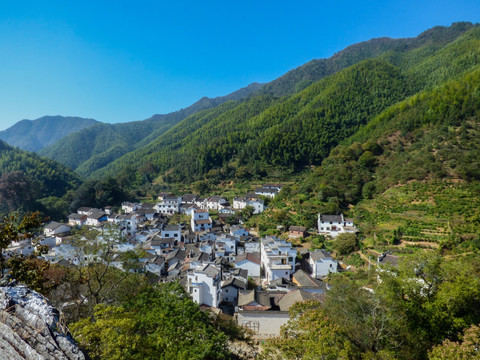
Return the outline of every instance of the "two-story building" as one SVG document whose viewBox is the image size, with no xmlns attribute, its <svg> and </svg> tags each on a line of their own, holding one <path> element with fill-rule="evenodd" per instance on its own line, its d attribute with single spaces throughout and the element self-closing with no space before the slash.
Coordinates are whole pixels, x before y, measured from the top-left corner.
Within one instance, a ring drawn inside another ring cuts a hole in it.
<svg viewBox="0 0 480 360">
<path fill-rule="evenodd" d="M 295 262 L 297 254 L 297 250 L 293 248 L 291 243 L 272 236 L 267 237 L 262 239 L 260 244 L 261 246 L 261 265 L 265 272 L 265 279 L 267 283 L 280 278 L 290 279 L 292 274 L 295 272 Z"/>
<path fill-rule="evenodd" d="M 209 216 L 208 210 L 204 209 L 192 209 L 190 214 L 191 216 L 191 228 L 193 232 L 199 232 L 207 230 L 212 228 L 212 224 L 213 224 L 212 220 Z"/>
<path fill-rule="evenodd" d="M 166 215 L 170 215 L 181 212 L 180 211 L 180 206 L 183 198 L 172 195 L 166 195 L 161 197 L 160 201 L 156 204 L 155 209 L 158 213 Z"/>
<path fill-rule="evenodd" d="M 309 260 L 308 261 L 312 271 L 312 276 L 315 278 L 322 278 L 326 276 L 330 273 L 336 273 L 338 265 L 337 261 L 333 259 L 329 253 L 323 250 L 317 250 L 310 253 Z"/>
</svg>

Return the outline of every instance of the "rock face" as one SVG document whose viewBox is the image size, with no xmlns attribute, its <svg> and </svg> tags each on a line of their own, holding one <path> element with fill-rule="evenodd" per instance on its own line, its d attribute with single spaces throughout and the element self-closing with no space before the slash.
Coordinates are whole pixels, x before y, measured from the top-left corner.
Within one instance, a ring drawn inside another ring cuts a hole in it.
<svg viewBox="0 0 480 360">
<path fill-rule="evenodd" d="M 84 360 L 85 356 L 78 348 L 65 325 L 61 321 L 59 312 L 53 307 L 45 297 L 23 285 L 12 283 L 7 286 L 0 286 L 0 359 L 16 360 L 21 359 L 33 359 L 37 360 L 50 359 L 67 359 Z"/>
</svg>

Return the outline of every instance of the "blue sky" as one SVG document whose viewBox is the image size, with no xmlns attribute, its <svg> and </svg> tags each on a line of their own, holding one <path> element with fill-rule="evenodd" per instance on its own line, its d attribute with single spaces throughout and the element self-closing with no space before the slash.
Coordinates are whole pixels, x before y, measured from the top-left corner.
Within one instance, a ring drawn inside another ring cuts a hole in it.
<svg viewBox="0 0 480 360">
<path fill-rule="evenodd" d="M 328 57 L 349 45 L 376 37 L 412 37 L 436 25 L 448 25 L 457 21 L 480 22 L 480 1 L 397 1 L 272 1 L 268 0 L 192 1 L 66 1 L 20 1 L 0 1 L 0 129 L 5 129 L 21 119 L 33 119 L 46 115 L 81 116 L 105 122 L 121 122 L 145 119 L 156 113 L 167 113 L 188 106 L 203 96 L 215 97 L 227 94 L 253 82 L 267 82 L 312 59 Z"/>
</svg>

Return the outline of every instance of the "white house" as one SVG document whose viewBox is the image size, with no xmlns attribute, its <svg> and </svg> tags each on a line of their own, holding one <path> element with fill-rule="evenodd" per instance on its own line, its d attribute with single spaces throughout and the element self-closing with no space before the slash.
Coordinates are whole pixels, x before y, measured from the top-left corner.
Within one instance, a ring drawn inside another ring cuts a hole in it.
<svg viewBox="0 0 480 360">
<path fill-rule="evenodd" d="M 212 227 L 212 223 L 213 224 L 212 220 L 209 216 L 208 210 L 200 209 L 192 209 L 191 212 L 191 227 L 193 232 L 198 232 L 213 228 Z"/>
<path fill-rule="evenodd" d="M 223 242 L 223 243 L 225 247 L 225 255 L 229 255 L 231 254 L 235 255 L 237 250 L 237 238 L 233 236 L 222 233 L 221 235 L 217 237 L 216 242 Z"/>
<path fill-rule="evenodd" d="M 161 200 L 156 204 L 155 208 L 159 213 L 167 215 L 171 215 L 180 212 L 180 206 L 183 198 L 171 195 L 166 195 L 161 198 Z"/>
<path fill-rule="evenodd" d="M 168 225 L 164 224 L 161 229 L 160 236 L 163 238 L 172 238 L 178 241 L 182 240 L 181 239 L 181 225 Z"/>
<path fill-rule="evenodd" d="M 100 226 L 103 222 L 107 221 L 107 214 L 104 212 L 99 210 L 95 210 L 90 212 L 91 213 L 87 215 L 87 219 L 85 223 L 85 224 L 91 226 Z"/>
<path fill-rule="evenodd" d="M 121 204 L 122 211 L 127 214 L 132 213 L 135 211 L 136 211 L 140 204 L 128 202 L 125 202 Z"/>
<path fill-rule="evenodd" d="M 252 253 L 244 253 L 236 256 L 234 266 L 241 269 L 247 270 L 248 276 L 255 277 L 260 277 L 260 271 L 261 263 L 260 259 L 256 254 Z"/>
<path fill-rule="evenodd" d="M 81 226 L 85 225 L 87 218 L 87 216 L 83 214 L 77 213 L 73 213 L 68 216 L 68 224 L 71 226 Z"/>
<path fill-rule="evenodd" d="M 316 278 L 321 278 L 326 276 L 330 273 L 336 273 L 338 265 L 337 261 L 333 260 L 330 254 L 323 250 L 317 250 L 310 253 L 309 262 L 312 272 L 312 276 Z"/>
<path fill-rule="evenodd" d="M 273 198 L 277 195 L 279 191 L 276 189 L 261 187 L 256 189 L 255 189 L 254 193 L 257 195 Z"/>
<path fill-rule="evenodd" d="M 230 205 L 227 199 L 226 199 L 221 196 L 215 195 L 205 199 L 205 205 L 207 209 L 212 210 L 220 210 Z"/>
<path fill-rule="evenodd" d="M 344 218 L 343 214 L 337 215 L 323 215 L 319 214 L 317 222 L 318 222 L 318 230 L 319 234 L 326 235 L 333 237 L 337 236 L 341 233 L 354 233 L 358 231 L 354 225 L 352 219 L 348 218 Z"/>
<path fill-rule="evenodd" d="M 145 263 L 145 270 L 150 272 L 160 277 L 165 270 L 165 260 L 163 256 L 159 256 L 157 255 L 148 259 Z"/>
<path fill-rule="evenodd" d="M 221 287 L 222 291 L 222 298 L 224 302 L 236 304 L 238 298 L 238 294 L 239 290 L 246 290 L 247 286 L 247 283 L 242 281 L 235 277 L 232 277 L 227 280 L 222 281 Z"/>
<path fill-rule="evenodd" d="M 222 300 L 221 283 L 221 270 L 212 264 L 205 264 L 207 265 L 202 265 L 193 270 L 189 270 L 187 274 L 187 290 L 194 302 L 217 308 Z"/>
<path fill-rule="evenodd" d="M 249 232 L 243 226 L 239 225 L 232 225 L 230 228 L 230 235 L 234 236 L 238 238 L 239 238 L 243 236 L 249 236 Z"/>
<path fill-rule="evenodd" d="M 250 206 L 254 209 L 253 213 L 256 214 L 260 213 L 264 211 L 264 201 L 261 199 L 255 198 L 253 199 L 249 197 L 235 197 L 233 203 L 233 208 L 236 209 L 244 209 L 248 206 Z"/>
<path fill-rule="evenodd" d="M 69 226 L 65 224 L 53 221 L 44 227 L 44 235 L 48 237 L 50 236 L 54 236 L 67 233 L 70 231 L 70 226 Z"/>
<path fill-rule="evenodd" d="M 292 248 L 292 244 L 284 240 L 279 239 L 272 236 L 261 239 L 261 265 L 265 271 L 266 282 L 269 283 L 274 280 L 281 278 L 290 279 L 292 274 L 295 272 L 295 261 L 297 253 L 297 249 Z"/>
</svg>

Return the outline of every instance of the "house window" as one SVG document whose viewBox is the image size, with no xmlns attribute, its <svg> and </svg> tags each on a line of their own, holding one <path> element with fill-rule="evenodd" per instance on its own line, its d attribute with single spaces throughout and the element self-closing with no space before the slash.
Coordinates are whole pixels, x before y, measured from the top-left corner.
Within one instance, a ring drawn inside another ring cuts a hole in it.
<svg viewBox="0 0 480 360">
<path fill-rule="evenodd" d="M 289 257 L 288 259 L 290 263 L 291 262 L 293 261 L 293 257 Z"/>
<path fill-rule="evenodd" d="M 191 286 L 190 291 L 191 295 L 193 292 L 193 288 Z"/>
<path fill-rule="evenodd" d="M 228 289 L 226 289 L 225 292 L 228 293 Z"/>
<path fill-rule="evenodd" d="M 286 259 L 281 259 L 281 264 L 284 265 L 286 264 Z"/>
<path fill-rule="evenodd" d="M 288 275 L 288 272 L 285 272 L 285 275 Z"/>
</svg>

